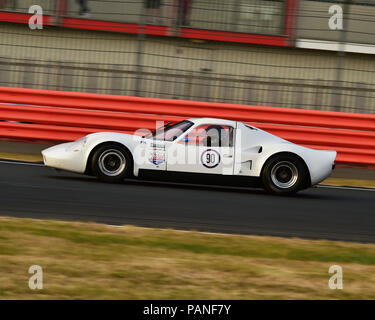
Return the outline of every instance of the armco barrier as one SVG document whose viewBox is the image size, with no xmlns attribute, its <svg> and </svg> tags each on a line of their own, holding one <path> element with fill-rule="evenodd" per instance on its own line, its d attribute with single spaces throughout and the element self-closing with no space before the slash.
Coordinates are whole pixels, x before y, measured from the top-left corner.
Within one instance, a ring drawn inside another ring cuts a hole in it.
<svg viewBox="0 0 375 320">
<path fill-rule="evenodd" d="M 0 87 L 0 102 L 4 102 L 31 105 L 50 106 L 69 108 L 138 113 L 142 112 L 145 113 L 163 115 L 173 115 L 183 117 L 220 117 L 236 120 L 307 126 L 375 131 L 375 115 L 308 110 L 285 108 L 265 107 L 202 102 L 165 99 L 144 98 L 123 96 L 56 91 Z"/>
<path fill-rule="evenodd" d="M 155 129 L 155 121 L 178 121 L 185 118 L 194 117 L 210 117 L 223 118 L 244 121 L 269 132 L 296 143 L 319 149 L 338 150 L 337 162 L 352 164 L 375 165 L 375 115 L 332 112 L 295 109 L 226 104 L 120 96 L 17 88 L 0 87 L 0 133 L 0 138 L 58 141 L 66 141 L 75 139 L 92 132 L 102 131 L 133 132 L 138 129 Z M 1 120 L 10 121 L 18 121 L 22 123 L 5 122 Z"/>
</svg>

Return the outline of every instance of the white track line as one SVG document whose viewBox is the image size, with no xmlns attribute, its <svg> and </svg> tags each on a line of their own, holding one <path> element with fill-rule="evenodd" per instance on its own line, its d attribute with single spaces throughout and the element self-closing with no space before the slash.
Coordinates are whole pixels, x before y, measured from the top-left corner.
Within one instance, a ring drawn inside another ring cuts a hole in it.
<svg viewBox="0 0 375 320">
<path fill-rule="evenodd" d="M 337 189 L 350 190 L 367 191 L 375 191 L 375 189 L 371 188 L 354 187 L 344 186 L 337 186 L 321 185 L 316 186 L 319 188 L 326 188 Z"/>
<path fill-rule="evenodd" d="M 131 225 L 120 225 L 104 224 L 107 226 L 115 228 L 126 228 L 127 226 L 140 228 L 149 229 L 156 229 L 162 231 L 171 231 L 185 233 L 194 233 L 210 235 L 227 236 L 253 236 L 250 234 L 251 235 L 237 234 L 225 233 L 209 232 L 193 230 L 170 229 L 166 228 L 150 227 L 146 227 Z"/>
<path fill-rule="evenodd" d="M 11 164 L 21 165 L 36 166 L 44 166 L 44 164 L 40 163 L 23 162 L 15 161 L 0 160 L 0 163 Z"/>
</svg>

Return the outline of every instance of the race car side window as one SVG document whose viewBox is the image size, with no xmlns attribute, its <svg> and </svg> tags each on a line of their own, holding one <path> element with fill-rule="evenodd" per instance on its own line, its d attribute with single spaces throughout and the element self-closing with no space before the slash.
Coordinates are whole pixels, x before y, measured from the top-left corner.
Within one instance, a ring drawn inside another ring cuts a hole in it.
<svg viewBox="0 0 375 320">
<path fill-rule="evenodd" d="M 173 141 L 183 133 L 189 129 L 193 124 L 193 123 L 187 120 L 186 120 L 173 124 L 168 124 L 162 127 L 157 129 L 151 136 L 154 140 L 158 140 Z"/>
<path fill-rule="evenodd" d="M 190 132 L 185 137 L 181 142 L 190 145 L 204 146 L 211 147 L 233 147 L 233 127 L 222 125 L 205 124 L 197 127 Z"/>
</svg>

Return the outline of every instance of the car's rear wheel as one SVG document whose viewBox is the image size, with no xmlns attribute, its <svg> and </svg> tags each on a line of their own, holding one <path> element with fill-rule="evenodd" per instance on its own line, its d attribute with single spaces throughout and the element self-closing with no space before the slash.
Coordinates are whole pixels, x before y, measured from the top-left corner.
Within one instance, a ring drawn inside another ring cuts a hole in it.
<svg viewBox="0 0 375 320">
<path fill-rule="evenodd" d="M 293 194 L 304 188 L 306 181 L 307 173 L 303 162 L 298 157 L 288 154 L 281 154 L 273 157 L 267 161 L 262 171 L 262 176 L 261 176 L 263 185 L 267 191 L 274 194 L 285 195 Z"/>
<path fill-rule="evenodd" d="M 131 172 L 132 164 L 132 159 L 129 153 L 126 149 L 114 144 L 112 145 L 105 145 L 97 149 L 94 154 L 92 158 L 92 168 L 93 172 L 101 181 L 108 182 L 113 182 L 113 183 L 122 181 L 125 177 L 130 176 Z"/>
</svg>

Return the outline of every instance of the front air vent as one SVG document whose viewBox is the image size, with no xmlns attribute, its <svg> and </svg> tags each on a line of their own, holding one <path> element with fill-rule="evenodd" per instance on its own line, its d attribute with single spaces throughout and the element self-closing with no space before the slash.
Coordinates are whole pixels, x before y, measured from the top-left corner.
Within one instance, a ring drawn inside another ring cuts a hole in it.
<svg viewBox="0 0 375 320">
<path fill-rule="evenodd" d="M 258 153 L 261 153 L 263 149 L 261 145 L 258 151 Z"/>
</svg>

